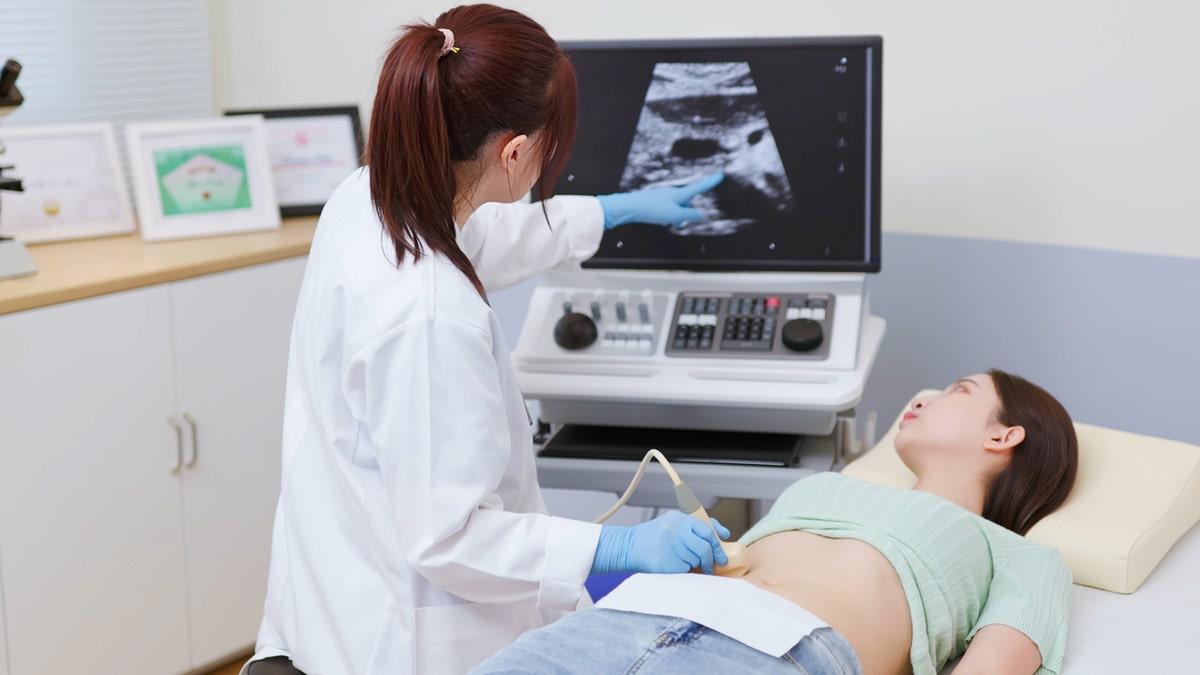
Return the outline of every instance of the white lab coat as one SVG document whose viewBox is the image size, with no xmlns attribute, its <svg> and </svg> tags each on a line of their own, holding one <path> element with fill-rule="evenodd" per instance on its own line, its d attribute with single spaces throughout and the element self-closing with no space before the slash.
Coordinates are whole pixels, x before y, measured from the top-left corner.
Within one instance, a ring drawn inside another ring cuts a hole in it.
<svg viewBox="0 0 1200 675">
<path fill-rule="evenodd" d="M 321 215 L 302 284 L 292 332 L 285 403 L 281 496 L 276 510 L 267 597 L 255 658 L 287 654 L 308 675 L 419 673 L 437 675 L 464 672 L 527 631 L 587 600 L 584 588 L 601 526 L 548 516 L 537 482 L 528 417 L 499 321 L 465 276 L 446 260 L 429 254 L 415 265 L 409 257 L 396 269 L 394 250 L 371 205 L 366 169 L 348 178 L 332 196 Z M 550 201 L 551 232 L 538 205 L 485 205 L 465 226 L 459 238 L 489 287 L 511 284 L 557 263 L 586 258 L 597 249 L 603 213 L 594 197 L 563 197 Z"/>
</svg>

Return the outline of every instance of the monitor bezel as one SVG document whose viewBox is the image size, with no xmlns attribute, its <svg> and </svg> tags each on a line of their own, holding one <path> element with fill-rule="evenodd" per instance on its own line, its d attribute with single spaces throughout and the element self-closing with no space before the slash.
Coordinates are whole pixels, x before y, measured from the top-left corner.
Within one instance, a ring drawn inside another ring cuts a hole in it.
<svg viewBox="0 0 1200 675">
<path fill-rule="evenodd" d="M 743 272 L 747 271 L 794 272 L 844 272 L 877 273 L 881 268 L 881 227 L 882 37 L 877 35 L 842 36 L 625 40 L 593 40 L 565 41 L 558 43 L 569 56 L 574 52 L 602 53 L 629 50 L 656 50 L 673 51 L 844 47 L 868 49 L 871 64 L 870 99 L 870 168 L 866 175 L 869 182 L 870 212 L 868 258 L 860 261 L 766 261 L 753 265 L 748 261 L 670 261 L 659 258 L 647 259 L 588 259 L 581 264 L 586 269 L 627 270 L 667 270 L 705 272 Z"/>
</svg>

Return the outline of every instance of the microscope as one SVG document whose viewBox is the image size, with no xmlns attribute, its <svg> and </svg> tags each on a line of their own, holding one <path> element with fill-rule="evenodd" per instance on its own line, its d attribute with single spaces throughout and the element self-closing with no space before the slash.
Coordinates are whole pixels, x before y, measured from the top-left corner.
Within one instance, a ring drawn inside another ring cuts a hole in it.
<svg viewBox="0 0 1200 675">
<path fill-rule="evenodd" d="M 29 275 L 36 272 L 36 266 L 30 255 L 22 243 L 12 238 L 0 236 L 0 279 Z M 4 117 L 22 104 L 25 100 L 15 84 L 21 70 L 21 64 L 13 59 L 8 59 L 0 72 L 0 118 Z M 23 185 L 20 178 L 4 175 L 5 171 L 12 170 L 13 166 L 3 164 L 4 147 L 0 133 L 0 191 L 23 191 Z M 0 229 L 4 222 L 0 219 Z"/>
</svg>

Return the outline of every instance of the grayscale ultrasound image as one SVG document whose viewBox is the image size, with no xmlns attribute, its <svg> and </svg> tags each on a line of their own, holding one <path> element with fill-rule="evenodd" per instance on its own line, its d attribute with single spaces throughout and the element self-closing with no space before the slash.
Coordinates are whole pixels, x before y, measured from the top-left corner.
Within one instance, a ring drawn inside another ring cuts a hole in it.
<svg viewBox="0 0 1200 675">
<path fill-rule="evenodd" d="M 764 217 L 795 210 L 794 197 L 748 63 L 730 62 L 722 63 L 656 63 L 620 183 L 620 189 L 628 191 L 661 186 L 685 184 L 719 171 L 726 175 L 719 187 L 694 199 L 691 205 L 706 215 L 702 221 L 684 223 L 670 230 L 679 235 L 730 235 Z"/>
</svg>

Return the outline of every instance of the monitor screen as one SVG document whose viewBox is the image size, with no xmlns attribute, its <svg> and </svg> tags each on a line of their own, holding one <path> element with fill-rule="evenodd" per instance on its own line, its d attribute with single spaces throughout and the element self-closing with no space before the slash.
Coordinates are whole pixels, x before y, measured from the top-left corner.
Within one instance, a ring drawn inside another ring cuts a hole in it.
<svg viewBox="0 0 1200 675">
<path fill-rule="evenodd" d="M 726 177 L 717 187 L 691 201 L 704 217 L 672 226 L 631 223 L 607 230 L 597 253 L 583 267 L 709 271 L 836 271 L 877 272 L 880 267 L 880 133 L 882 40 L 878 37 L 817 38 L 564 43 L 577 74 L 580 95 L 577 140 L 571 157 L 555 188 L 557 194 L 603 194 L 685 184 L 719 171 Z"/>
</svg>

